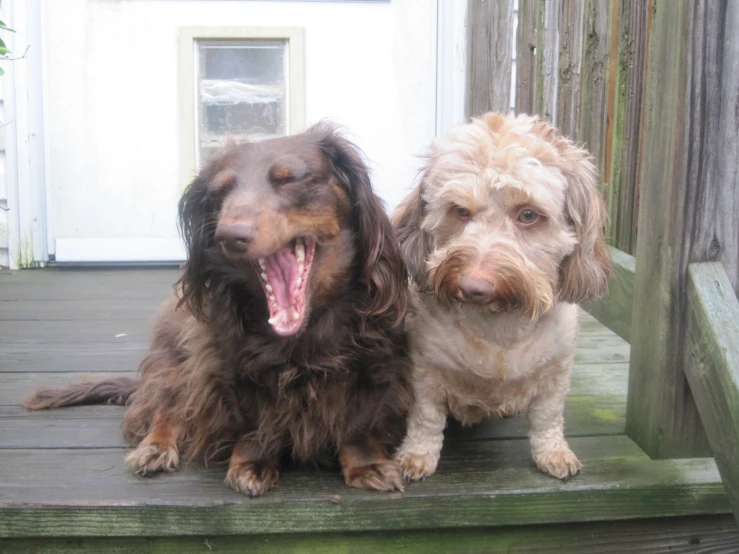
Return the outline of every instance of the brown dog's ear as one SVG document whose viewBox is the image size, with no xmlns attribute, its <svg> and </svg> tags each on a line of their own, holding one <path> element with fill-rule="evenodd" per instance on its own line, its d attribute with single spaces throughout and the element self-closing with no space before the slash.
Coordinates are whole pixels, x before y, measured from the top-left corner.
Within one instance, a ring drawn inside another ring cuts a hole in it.
<svg viewBox="0 0 739 554">
<path fill-rule="evenodd" d="M 575 147 L 572 143 L 564 138 L 557 146 L 565 161 L 561 169 L 569 184 L 566 202 L 567 216 L 574 229 L 578 243 L 573 253 L 564 260 L 561 267 L 561 284 L 559 298 L 561 302 L 580 303 L 602 296 L 606 292 L 608 279 L 611 271 L 611 260 L 605 237 L 607 214 L 606 206 L 597 188 L 597 171 L 586 151 Z"/>
<path fill-rule="evenodd" d="M 422 195 L 423 191 L 423 184 L 419 184 L 401 203 L 392 214 L 392 222 L 400 248 L 400 252 L 411 278 L 421 290 L 429 288 L 426 266 L 426 261 L 432 249 L 432 239 L 421 227 L 425 214 L 425 202 Z"/>
<path fill-rule="evenodd" d="M 214 237 L 218 213 L 218 203 L 208 191 L 209 184 L 215 173 L 215 164 L 210 164 L 204 168 L 185 190 L 178 204 L 178 228 L 187 248 L 187 260 L 184 265 L 183 273 L 178 282 L 181 293 L 180 304 L 186 304 L 188 308 L 197 318 L 202 319 L 208 315 L 204 313 L 208 285 L 211 275 L 212 265 L 208 261 L 215 244 Z"/>
<path fill-rule="evenodd" d="M 352 213 L 351 219 L 355 231 L 360 269 L 357 278 L 366 285 L 371 303 L 366 311 L 368 315 L 389 317 L 396 325 L 403 321 L 409 302 L 409 295 L 406 285 L 406 273 L 389 219 L 381 201 L 372 188 L 367 167 L 358 148 L 340 135 L 336 129 L 326 123 L 320 123 L 308 129 L 307 133 L 317 135 L 319 145 L 337 178 L 350 197 Z"/>
</svg>

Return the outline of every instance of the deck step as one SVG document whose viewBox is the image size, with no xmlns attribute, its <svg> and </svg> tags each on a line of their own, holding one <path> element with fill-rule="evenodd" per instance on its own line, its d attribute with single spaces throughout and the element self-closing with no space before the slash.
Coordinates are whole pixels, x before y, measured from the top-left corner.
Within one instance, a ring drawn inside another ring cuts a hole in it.
<svg viewBox="0 0 739 554">
<path fill-rule="evenodd" d="M 405 493 L 373 493 L 346 488 L 336 472 L 290 469 L 283 472 L 279 488 L 262 498 L 249 499 L 223 485 L 224 469 L 191 467 L 177 473 L 146 479 L 135 477 L 122 468 L 123 449 L 0 450 L 0 537 L 143 536 L 217 535 L 265 533 L 387 531 L 597 521 L 731 513 L 714 459 L 649 460 L 627 437 L 573 437 L 570 444 L 586 466 L 580 475 L 565 483 L 543 475 L 532 466 L 526 440 L 450 442 L 436 476 L 410 486 Z"/>
</svg>

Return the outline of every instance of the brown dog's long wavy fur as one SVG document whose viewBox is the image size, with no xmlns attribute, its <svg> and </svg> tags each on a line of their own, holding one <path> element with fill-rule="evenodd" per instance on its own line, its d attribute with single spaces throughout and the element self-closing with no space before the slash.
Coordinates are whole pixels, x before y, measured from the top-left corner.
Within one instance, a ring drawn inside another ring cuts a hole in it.
<svg viewBox="0 0 739 554">
<path fill-rule="evenodd" d="M 176 468 L 180 451 L 212 461 L 231 459 L 227 480 L 233 487 L 253 496 L 263 493 L 276 483 L 276 462 L 287 453 L 297 460 L 314 463 L 329 462 L 340 454 L 345 479 L 349 485 L 386 490 L 403 487 L 402 476 L 390 455 L 404 435 L 406 414 L 412 400 L 407 344 L 402 324 L 409 301 L 405 270 L 387 215 L 371 187 L 368 171 L 357 148 L 328 125 L 320 124 L 299 135 L 231 147 L 188 186 L 179 204 L 179 225 L 188 249 L 188 260 L 174 296 L 164 307 L 155 325 L 151 347 L 139 368 L 140 382 L 111 380 L 95 385 L 75 385 L 55 392 L 45 388 L 25 402 L 30 409 L 129 400 L 122 427 L 126 439 L 140 447 L 129 456 L 129 465 L 144 474 Z M 310 279 L 310 309 L 299 335 L 282 337 L 273 332 L 256 265 L 257 252 L 265 243 L 286 244 L 300 233 L 314 233 L 319 244 Z M 239 201 L 239 215 L 257 222 L 257 237 L 243 260 L 230 259 L 214 235 L 227 207 Z M 310 174 L 287 186 L 266 181 L 273 167 L 296 160 Z M 255 191 L 261 195 L 259 204 L 249 199 Z"/>
<path fill-rule="evenodd" d="M 28 409 L 35 410 L 90 404 L 107 404 L 125 406 L 138 386 L 138 379 L 123 377 L 96 382 L 82 382 L 70 385 L 63 389 L 41 388 L 35 391 L 34 395 L 24 401 L 23 406 Z"/>
</svg>

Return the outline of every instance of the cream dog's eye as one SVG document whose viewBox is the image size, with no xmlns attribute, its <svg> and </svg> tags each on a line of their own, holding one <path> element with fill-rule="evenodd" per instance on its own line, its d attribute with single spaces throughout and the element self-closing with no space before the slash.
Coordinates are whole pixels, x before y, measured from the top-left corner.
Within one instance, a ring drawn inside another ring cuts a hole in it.
<svg viewBox="0 0 739 554">
<path fill-rule="evenodd" d="M 539 218 L 539 214 L 531 209 L 525 209 L 518 215 L 517 221 L 525 225 L 530 225 L 536 222 Z"/>
<path fill-rule="evenodd" d="M 453 211 L 457 217 L 461 219 L 466 220 L 470 219 L 472 214 L 471 213 L 468 209 L 461 206 L 454 206 Z"/>
</svg>

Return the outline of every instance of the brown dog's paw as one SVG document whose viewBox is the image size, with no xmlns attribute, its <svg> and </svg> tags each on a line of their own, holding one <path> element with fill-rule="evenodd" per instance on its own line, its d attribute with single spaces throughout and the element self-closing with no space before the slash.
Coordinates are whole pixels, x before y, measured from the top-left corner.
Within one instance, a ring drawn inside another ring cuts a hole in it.
<svg viewBox="0 0 739 554">
<path fill-rule="evenodd" d="M 344 479 L 347 485 L 356 488 L 378 491 L 403 491 L 405 487 L 401 468 L 394 460 L 386 460 L 371 463 L 363 466 L 354 467 L 344 472 Z"/>
<path fill-rule="evenodd" d="M 246 462 L 229 468 L 225 480 L 228 485 L 235 490 L 243 493 L 250 497 L 256 497 L 261 496 L 276 486 L 279 480 L 279 470 L 275 467 L 271 465 L 261 464 L 250 462 Z"/>
<path fill-rule="evenodd" d="M 134 470 L 137 475 L 144 476 L 149 476 L 159 472 L 171 472 L 177 470 L 179 463 L 179 455 L 178 450 L 174 447 L 164 448 L 158 443 L 142 443 L 134 450 L 128 454 L 125 461 L 125 465 Z"/>
<path fill-rule="evenodd" d="M 566 480 L 578 474 L 583 466 L 573 452 L 568 447 L 561 447 L 546 451 L 535 457 L 535 462 L 539 470 L 559 479 Z"/>
<path fill-rule="evenodd" d="M 413 481 L 422 480 L 434 474 L 437 468 L 439 456 L 429 453 L 423 454 L 401 451 L 396 454 L 396 458 L 401 468 L 404 478 L 408 481 Z"/>
</svg>

